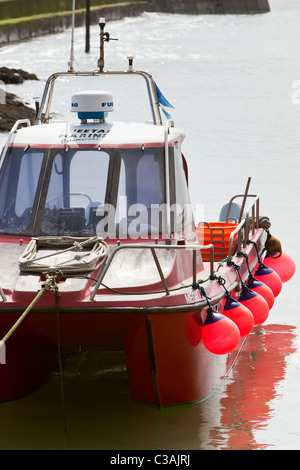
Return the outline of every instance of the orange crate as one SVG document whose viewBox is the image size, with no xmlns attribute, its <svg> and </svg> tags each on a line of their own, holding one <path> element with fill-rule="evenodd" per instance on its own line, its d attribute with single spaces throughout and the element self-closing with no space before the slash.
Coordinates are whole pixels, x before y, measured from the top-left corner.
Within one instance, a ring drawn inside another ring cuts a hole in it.
<svg viewBox="0 0 300 470">
<path fill-rule="evenodd" d="M 214 260 L 219 261 L 227 257 L 228 253 L 229 245 L 229 241 L 231 233 L 237 228 L 238 224 L 236 223 L 214 222 L 207 223 L 203 222 L 204 223 L 199 223 L 196 229 L 199 242 L 201 245 L 205 245 L 214 244 Z M 203 261 L 210 261 L 210 250 L 202 250 L 202 255 Z M 234 237 L 234 242 L 236 241 L 237 233 Z"/>
</svg>

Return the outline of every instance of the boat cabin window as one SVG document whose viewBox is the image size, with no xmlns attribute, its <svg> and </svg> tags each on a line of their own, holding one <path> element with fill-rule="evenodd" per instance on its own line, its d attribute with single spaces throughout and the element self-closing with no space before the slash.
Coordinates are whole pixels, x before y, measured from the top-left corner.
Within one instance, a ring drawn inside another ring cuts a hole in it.
<svg viewBox="0 0 300 470">
<path fill-rule="evenodd" d="M 16 148 L 12 147 L 5 157 L 0 174 L 0 232 L 38 236 L 43 235 L 63 235 L 88 236 L 96 234 L 105 237 L 116 237 L 129 236 L 133 238 L 146 237 L 167 233 L 167 212 L 165 178 L 165 160 L 163 147 L 148 148 L 108 149 L 99 150 L 95 149 Z M 180 150 L 170 148 L 170 204 L 179 207 L 170 225 L 177 231 L 190 222 L 190 217 L 186 209 L 190 204 L 187 185 Z"/>
<path fill-rule="evenodd" d="M 191 225 L 193 222 L 193 216 L 190 197 L 188 187 L 186 176 L 183 163 L 183 158 L 180 151 L 179 147 L 175 147 L 174 152 L 175 183 L 175 189 L 176 211 L 175 228 L 174 226 L 176 232 L 180 232 L 185 227 Z"/>
<path fill-rule="evenodd" d="M 52 168 L 48 186 L 41 226 L 43 233 L 48 234 L 79 234 L 91 231 L 91 219 L 96 211 L 98 206 L 104 205 L 106 193 L 107 179 L 109 163 L 110 158 L 108 153 L 96 150 L 87 150 L 81 149 L 58 152 L 53 159 Z"/>
<path fill-rule="evenodd" d="M 14 148 L 9 150 L 8 155 L 3 164 L 0 176 L 0 231 L 11 233 L 22 233 L 27 227 L 30 221 L 32 211 L 35 198 L 36 190 L 40 175 L 41 168 L 44 156 L 44 152 L 38 149 L 24 151 L 24 148 Z"/>
<path fill-rule="evenodd" d="M 165 201 L 165 180 L 164 157 L 163 149 L 157 149 L 129 149 L 122 152 L 121 157 L 120 176 L 119 183 L 117 209 L 117 225 L 119 229 L 119 236 L 128 234 L 134 238 L 144 234 L 147 235 L 153 233 L 158 234 L 161 228 L 159 220 L 156 216 L 159 209 Z"/>
</svg>

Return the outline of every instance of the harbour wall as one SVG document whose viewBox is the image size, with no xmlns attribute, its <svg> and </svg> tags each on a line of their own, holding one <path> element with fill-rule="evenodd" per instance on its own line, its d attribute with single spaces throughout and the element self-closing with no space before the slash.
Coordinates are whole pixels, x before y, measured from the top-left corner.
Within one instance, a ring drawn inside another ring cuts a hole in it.
<svg viewBox="0 0 300 470">
<path fill-rule="evenodd" d="M 114 0 L 90 0 L 90 24 L 97 24 L 100 16 L 105 17 L 107 21 L 119 20 L 129 16 L 137 16 L 147 11 L 152 11 L 168 13 L 191 14 L 249 14 L 264 13 L 270 11 L 268 0 L 138 0 L 134 1 Z M 0 0 L 0 46 L 13 42 L 18 42 L 38 36 L 60 32 L 70 27 L 72 22 L 72 0 L 17 0 Z M 86 21 L 86 0 L 76 0 L 76 7 L 75 26 L 83 26 Z"/>
<path fill-rule="evenodd" d="M 154 0 L 154 6 L 156 11 L 187 14 L 248 14 L 265 13 L 270 11 L 269 3 L 268 0 Z"/>
</svg>

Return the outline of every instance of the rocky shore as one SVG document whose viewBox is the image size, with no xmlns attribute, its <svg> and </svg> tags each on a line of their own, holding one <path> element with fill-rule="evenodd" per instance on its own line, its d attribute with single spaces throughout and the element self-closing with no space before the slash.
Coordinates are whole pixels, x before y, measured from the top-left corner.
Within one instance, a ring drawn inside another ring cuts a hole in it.
<svg viewBox="0 0 300 470">
<path fill-rule="evenodd" d="M 28 103 L 25 103 L 12 93 L 7 93 L 1 86 L 0 95 L 0 132 L 3 133 L 9 132 L 14 124 L 19 119 L 23 119 L 28 118 L 32 123 L 35 121 L 36 113 L 34 109 L 30 107 Z M 10 69 L 6 67 L 0 67 L 0 81 L 4 84 L 21 84 L 26 80 L 38 80 L 37 76 L 20 69 Z"/>
<path fill-rule="evenodd" d="M 17 69 L 4 67 L 0 67 L 0 81 L 1 81 L 5 84 L 21 84 L 26 80 L 38 80 L 37 76 L 35 74 L 29 73 L 21 69 Z"/>
<path fill-rule="evenodd" d="M 24 103 L 15 95 L 10 93 L 6 93 L 5 104 L 0 104 L 0 132 L 3 133 L 9 132 L 15 123 L 19 119 L 24 119 L 28 118 L 31 122 L 33 124 L 35 120 L 36 114 L 35 110 L 30 107 L 25 103 Z"/>
</svg>

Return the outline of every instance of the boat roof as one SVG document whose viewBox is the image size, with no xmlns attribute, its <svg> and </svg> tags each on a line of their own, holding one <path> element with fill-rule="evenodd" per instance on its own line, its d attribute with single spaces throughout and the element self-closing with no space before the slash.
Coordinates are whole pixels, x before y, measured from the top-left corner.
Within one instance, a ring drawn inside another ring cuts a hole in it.
<svg viewBox="0 0 300 470">
<path fill-rule="evenodd" d="M 22 146 L 47 147 L 63 147 L 67 145 L 71 147 L 82 146 L 108 148 L 144 147 L 165 146 L 165 127 L 160 125 L 155 125 L 148 123 L 104 122 L 71 123 L 67 122 L 53 122 L 49 124 L 42 124 L 21 128 L 13 135 L 10 145 L 18 147 Z M 171 126 L 168 131 L 168 145 L 172 147 L 177 141 L 180 145 L 186 135 L 179 129 Z"/>
</svg>

